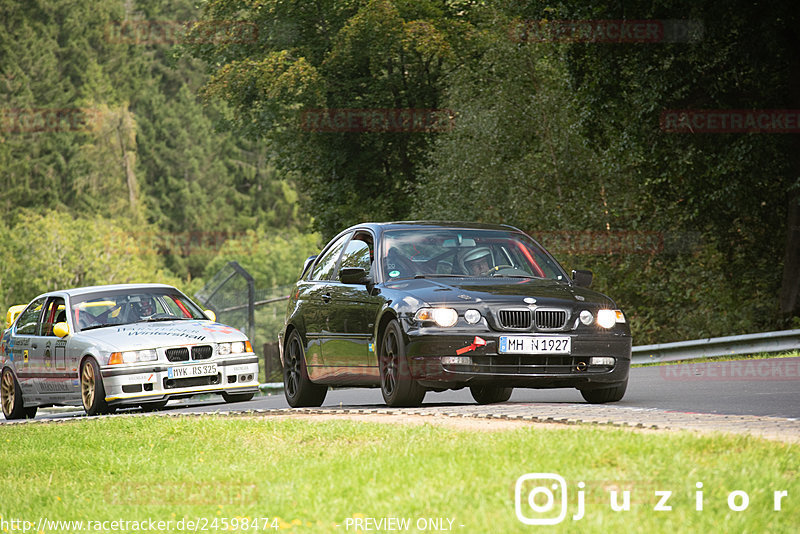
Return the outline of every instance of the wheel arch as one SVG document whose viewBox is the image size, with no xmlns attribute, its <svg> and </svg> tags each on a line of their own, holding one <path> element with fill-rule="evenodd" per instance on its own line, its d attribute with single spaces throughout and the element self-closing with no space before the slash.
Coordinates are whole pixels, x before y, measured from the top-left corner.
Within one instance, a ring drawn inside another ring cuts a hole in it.
<svg viewBox="0 0 800 534">
<path fill-rule="evenodd" d="M 393 320 L 400 320 L 395 310 L 391 308 L 386 308 L 381 315 L 376 330 L 376 336 L 375 340 L 376 346 L 376 353 L 378 353 L 381 341 L 388 325 Z M 401 331 L 405 339 L 405 332 L 401 325 Z"/>
</svg>

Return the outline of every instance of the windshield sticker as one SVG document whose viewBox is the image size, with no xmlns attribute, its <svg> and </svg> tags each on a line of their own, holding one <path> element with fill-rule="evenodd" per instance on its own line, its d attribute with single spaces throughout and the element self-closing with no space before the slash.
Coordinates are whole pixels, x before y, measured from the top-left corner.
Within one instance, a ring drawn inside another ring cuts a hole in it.
<svg viewBox="0 0 800 534">
<path fill-rule="evenodd" d="M 400 275 L 400 271 L 396 270 L 392 270 L 394 271 L 389 272 L 389 276 L 393 278 L 396 277 L 397 277 Z"/>
</svg>

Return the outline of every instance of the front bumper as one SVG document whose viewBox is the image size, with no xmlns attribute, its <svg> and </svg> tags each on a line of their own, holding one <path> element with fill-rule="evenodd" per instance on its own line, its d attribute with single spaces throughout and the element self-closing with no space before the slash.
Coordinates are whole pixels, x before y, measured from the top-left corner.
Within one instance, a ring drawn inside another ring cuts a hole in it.
<svg viewBox="0 0 800 534">
<path fill-rule="evenodd" d="M 587 389 L 606 386 L 625 381 L 628 377 L 630 367 L 632 339 L 629 335 L 603 334 L 590 334 L 566 332 L 551 335 L 572 337 L 570 355 L 517 354 L 499 354 L 497 350 L 500 336 L 517 334 L 491 332 L 445 335 L 438 333 L 423 333 L 419 331 L 408 334 L 406 352 L 412 377 L 428 387 L 443 388 L 488 384 L 510 387 L 545 388 L 575 387 Z M 468 363 L 443 363 L 442 358 L 456 356 L 458 350 L 470 346 L 476 335 L 486 341 L 486 345 L 463 352 L 458 356 L 470 358 Z M 590 365 L 590 357 L 614 357 L 614 365 L 608 366 Z"/>
<path fill-rule="evenodd" d="M 105 401 L 114 406 L 160 401 L 172 398 L 181 398 L 206 393 L 249 393 L 258 391 L 258 357 L 251 353 L 240 357 L 221 360 L 205 360 L 217 365 L 217 374 L 203 376 L 180 378 L 170 378 L 168 370 L 180 365 L 155 362 L 148 365 L 126 366 L 113 365 L 102 368 L 101 373 L 106 394 Z"/>
</svg>

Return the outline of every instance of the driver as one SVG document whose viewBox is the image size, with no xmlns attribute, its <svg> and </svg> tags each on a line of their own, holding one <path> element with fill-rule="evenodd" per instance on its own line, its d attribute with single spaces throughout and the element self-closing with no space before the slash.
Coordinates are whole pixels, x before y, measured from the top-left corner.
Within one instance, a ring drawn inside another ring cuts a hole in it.
<svg viewBox="0 0 800 534">
<path fill-rule="evenodd" d="M 155 314 L 155 305 L 151 297 L 142 297 L 138 303 L 133 303 L 133 307 L 135 312 L 139 317 L 139 319 L 145 319 L 149 318 Z"/>
<path fill-rule="evenodd" d="M 475 276 L 487 274 L 492 268 L 493 261 L 490 249 L 487 247 L 479 247 L 467 253 L 464 258 L 464 264 L 469 274 Z"/>
</svg>

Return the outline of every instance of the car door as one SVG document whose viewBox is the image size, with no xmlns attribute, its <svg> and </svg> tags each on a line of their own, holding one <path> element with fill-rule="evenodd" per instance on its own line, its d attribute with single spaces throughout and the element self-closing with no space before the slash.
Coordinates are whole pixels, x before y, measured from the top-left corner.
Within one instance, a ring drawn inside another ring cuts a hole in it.
<svg viewBox="0 0 800 534">
<path fill-rule="evenodd" d="M 78 391 L 76 372 L 70 372 L 67 367 L 67 340 L 58 338 L 53 332 L 54 325 L 60 322 L 68 322 L 64 298 L 60 296 L 53 296 L 48 298 L 42 316 L 39 337 L 41 343 L 44 347 L 42 357 L 43 365 L 41 375 L 38 381 L 38 389 L 41 395 L 50 402 L 59 403 L 67 401 L 72 395 Z"/>
<path fill-rule="evenodd" d="M 344 284 L 339 278 L 339 273 L 343 268 L 352 267 L 363 268 L 370 276 L 374 263 L 374 239 L 370 232 L 363 230 L 358 230 L 347 244 L 341 258 L 335 275 L 335 279 L 329 286 L 330 304 L 329 334 L 322 348 L 325 365 L 350 368 L 355 367 L 367 368 L 371 363 L 370 353 L 374 351 L 374 343 L 373 336 L 375 319 L 383 302 L 382 297 L 378 294 L 373 295 L 365 284 Z"/>
<path fill-rule="evenodd" d="M 331 299 L 331 278 L 335 272 L 336 266 L 345 244 L 353 234 L 348 232 L 335 239 L 322 253 L 315 263 L 307 280 L 298 284 L 298 298 L 302 311 L 306 337 L 306 359 L 310 374 L 314 375 L 314 368 L 325 365 L 324 356 L 321 348 L 331 331 L 330 323 L 332 319 L 330 303 Z"/>
<path fill-rule="evenodd" d="M 40 323 L 47 297 L 42 297 L 31 302 L 18 318 L 13 328 L 10 346 L 20 386 L 25 397 L 31 400 L 38 399 L 40 395 L 38 384 L 44 369 L 44 345 L 39 335 Z"/>
</svg>

